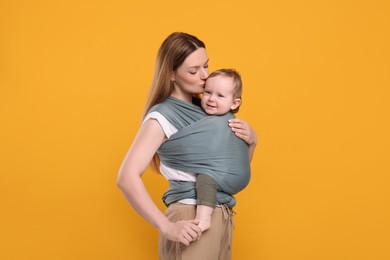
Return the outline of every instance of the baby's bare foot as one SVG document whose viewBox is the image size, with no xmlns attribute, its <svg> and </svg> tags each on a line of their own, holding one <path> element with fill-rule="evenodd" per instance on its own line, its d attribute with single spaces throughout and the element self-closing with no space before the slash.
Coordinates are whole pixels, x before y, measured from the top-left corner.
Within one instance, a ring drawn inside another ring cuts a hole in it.
<svg viewBox="0 0 390 260">
<path fill-rule="evenodd" d="M 198 219 L 199 223 L 198 226 L 201 230 L 203 232 L 209 229 L 211 225 L 211 219 Z"/>
<path fill-rule="evenodd" d="M 195 219 L 199 221 L 198 227 L 199 226 L 202 232 L 205 231 L 210 228 L 211 224 L 211 217 L 213 213 L 214 209 L 212 207 L 204 205 L 198 205 Z"/>
</svg>

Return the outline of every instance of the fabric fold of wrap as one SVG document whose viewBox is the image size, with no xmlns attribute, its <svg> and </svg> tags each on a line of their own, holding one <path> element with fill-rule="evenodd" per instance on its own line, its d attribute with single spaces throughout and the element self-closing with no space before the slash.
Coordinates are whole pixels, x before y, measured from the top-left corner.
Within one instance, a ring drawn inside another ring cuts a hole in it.
<svg viewBox="0 0 390 260">
<path fill-rule="evenodd" d="M 235 206 L 235 200 L 232 195 L 242 190 L 249 183 L 250 175 L 250 169 L 248 151 L 248 146 L 244 141 L 235 136 L 228 125 L 228 119 L 235 118 L 231 112 L 220 116 L 209 116 L 198 106 L 169 96 L 164 102 L 153 106 L 149 112 L 156 111 L 160 113 L 179 130 L 174 134 L 161 145 L 157 152 L 162 162 L 169 167 L 186 172 L 193 172 L 199 174 L 205 174 L 213 178 L 218 183 L 217 200 L 217 204 L 225 204 L 230 207 Z M 196 198 L 195 183 L 176 181 L 170 181 L 170 185 L 168 190 L 164 195 L 163 200 L 166 205 L 184 198 Z"/>
</svg>

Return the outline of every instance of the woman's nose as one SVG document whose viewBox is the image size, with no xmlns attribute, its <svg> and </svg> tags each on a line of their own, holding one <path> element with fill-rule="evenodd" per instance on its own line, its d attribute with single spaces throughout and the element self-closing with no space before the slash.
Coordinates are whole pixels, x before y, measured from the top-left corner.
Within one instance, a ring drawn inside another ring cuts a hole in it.
<svg viewBox="0 0 390 260">
<path fill-rule="evenodd" d="M 209 75 L 208 70 L 208 68 L 203 68 L 202 71 L 201 75 L 201 79 L 206 80 L 207 79 Z"/>
</svg>

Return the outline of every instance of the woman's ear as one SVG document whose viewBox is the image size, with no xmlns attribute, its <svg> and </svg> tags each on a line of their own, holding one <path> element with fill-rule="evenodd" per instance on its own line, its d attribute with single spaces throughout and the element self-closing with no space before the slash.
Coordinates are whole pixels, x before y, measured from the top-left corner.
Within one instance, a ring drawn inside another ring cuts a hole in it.
<svg viewBox="0 0 390 260">
<path fill-rule="evenodd" d="M 231 110 L 234 110 L 240 106 L 242 101 L 241 102 L 241 98 L 236 98 L 235 100 L 234 98 L 231 108 Z"/>
<path fill-rule="evenodd" d="M 171 74 L 170 80 L 173 82 L 175 81 L 175 73 L 173 70 Z"/>
</svg>

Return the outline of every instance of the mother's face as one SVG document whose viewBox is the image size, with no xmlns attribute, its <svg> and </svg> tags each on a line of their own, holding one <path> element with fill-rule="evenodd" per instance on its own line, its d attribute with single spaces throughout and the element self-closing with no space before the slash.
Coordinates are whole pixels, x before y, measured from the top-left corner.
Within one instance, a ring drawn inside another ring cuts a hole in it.
<svg viewBox="0 0 390 260">
<path fill-rule="evenodd" d="M 185 94 L 199 94 L 203 92 L 206 80 L 208 76 L 208 57 L 205 48 L 198 48 L 186 58 L 182 64 L 172 73 L 171 79 L 174 84 L 174 91 L 181 92 Z"/>
</svg>

